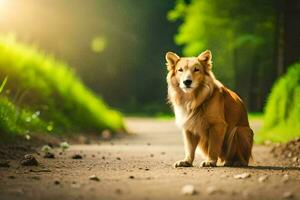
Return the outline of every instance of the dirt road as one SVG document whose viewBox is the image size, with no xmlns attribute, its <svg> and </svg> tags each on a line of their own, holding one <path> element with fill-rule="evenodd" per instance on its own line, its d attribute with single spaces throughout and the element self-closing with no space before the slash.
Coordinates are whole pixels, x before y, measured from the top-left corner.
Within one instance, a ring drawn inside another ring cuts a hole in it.
<svg viewBox="0 0 300 200">
<path fill-rule="evenodd" d="M 160 121 L 152 119 L 136 119 L 132 118 L 126 120 L 130 131 L 136 134 L 100 144 L 88 145 L 74 145 L 61 156 L 56 149 L 56 159 L 45 159 L 40 156 L 36 155 L 41 165 L 36 167 L 22 167 L 15 159 L 9 168 L 0 168 L 0 199 L 89 199 L 131 199 L 151 200 L 156 199 L 231 199 L 300 199 L 300 168 L 283 166 L 282 162 L 275 160 L 270 153 L 270 147 L 262 146 L 255 146 L 253 152 L 255 161 L 251 163 L 251 167 L 245 168 L 230 168 L 226 167 L 208 168 L 200 168 L 201 156 L 196 157 L 196 161 L 193 168 L 180 168 L 174 169 L 172 166 L 174 162 L 183 158 L 184 154 L 180 131 L 174 125 L 173 121 Z M 183 195 L 181 191 L 183 186 L 189 184 L 193 185 L 196 191 L 195 195 Z M 75 160 L 70 157 L 78 152 L 84 158 Z M 235 175 L 243 174 L 249 177 L 240 179 L 234 178 Z M 91 175 L 96 175 L 101 181 L 89 180 Z"/>
</svg>

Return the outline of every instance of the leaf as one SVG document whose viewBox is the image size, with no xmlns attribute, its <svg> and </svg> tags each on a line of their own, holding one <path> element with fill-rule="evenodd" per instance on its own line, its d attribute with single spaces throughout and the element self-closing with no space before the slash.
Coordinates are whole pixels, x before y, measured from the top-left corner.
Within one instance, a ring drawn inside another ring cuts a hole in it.
<svg viewBox="0 0 300 200">
<path fill-rule="evenodd" d="M 7 82 L 8 77 L 5 77 L 5 78 L 2 83 L 0 87 L 0 93 L 1 93 L 5 86 Z"/>
</svg>

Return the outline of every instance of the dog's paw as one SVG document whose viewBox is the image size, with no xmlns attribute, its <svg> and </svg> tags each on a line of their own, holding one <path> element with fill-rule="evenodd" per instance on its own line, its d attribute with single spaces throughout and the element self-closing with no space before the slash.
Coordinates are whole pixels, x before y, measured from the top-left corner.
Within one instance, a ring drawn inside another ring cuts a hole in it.
<svg viewBox="0 0 300 200">
<path fill-rule="evenodd" d="M 216 162 L 214 161 L 202 161 L 201 166 L 204 167 L 216 167 Z"/>
<path fill-rule="evenodd" d="M 181 167 L 192 167 L 193 165 L 189 162 L 185 160 L 181 160 L 174 163 L 174 168 Z"/>
</svg>

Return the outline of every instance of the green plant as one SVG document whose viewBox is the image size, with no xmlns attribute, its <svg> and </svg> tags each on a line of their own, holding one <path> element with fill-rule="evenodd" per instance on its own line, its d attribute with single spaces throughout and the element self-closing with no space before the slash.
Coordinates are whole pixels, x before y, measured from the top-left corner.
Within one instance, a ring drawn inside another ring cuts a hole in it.
<svg viewBox="0 0 300 200">
<path fill-rule="evenodd" d="M 262 138 L 269 139 L 275 141 L 286 141 L 300 135 L 300 76 L 300 63 L 297 63 L 291 66 L 290 66 L 286 74 L 276 81 L 274 85 L 268 98 L 267 103 L 265 107 L 264 122 L 264 126 L 260 137 Z"/>
<path fill-rule="evenodd" d="M 47 124 L 37 116 L 36 117 L 36 113 L 32 113 L 32 112 L 25 109 L 21 109 L 16 107 L 13 103 L 6 98 L 1 96 L 0 101 L 0 132 L 2 133 L 23 134 L 34 131 L 44 131 Z"/>
<path fill-rule="evenodd" d="M 5 78 L 0 86 L 0 95 L 1 93 L 2 92 L 7 81 L 7 77 L 5 77 Z"/>
<path fill-rule="evenodd" d="M 51 131 L 101 131 L 104 129 L 110 129 L 115 131 L 124 128 L 121 113 L 109 108 L 100 97 L 96 95 L 86 87 L 71 68 L 66 64 L 57 60 L 52 56 L 38 51 L 35 47 L 31 47 L 18 43 L 13 36 L 2 36 L 0 39 L 0 78 L 9 77 L 5 87 L 7 97 L 17 106 L 26 110 L 36 110 L 39 114 L 39 118 L 47 122 L 46 130 Z M 8 107 L 12 110 L 13 105 L 11 103 Z"/>
</svg>

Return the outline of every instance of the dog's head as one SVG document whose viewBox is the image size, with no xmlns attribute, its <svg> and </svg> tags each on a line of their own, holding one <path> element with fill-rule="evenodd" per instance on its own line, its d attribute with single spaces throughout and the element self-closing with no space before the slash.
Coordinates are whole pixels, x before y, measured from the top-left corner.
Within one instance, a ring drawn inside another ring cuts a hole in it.
<svg viewBox="0 0 300 200">
<path fill-rule="evenodd" d="M 166 54 L 167 66 L 169 73 L 168 78 L 171 79 L 169 83 L 174 84 L 179 87 L 180 87 L 182 91 L 187 93 L 191 92 L 199 86 L 203 82 L 205 75 L 209 75 L 212 65 L 212 56 L 211 51 L 207 50 L 203 52 L 197 57 L 180 57 L 176 54 L 172 52 L 169 52 Z"/>
</svg>

